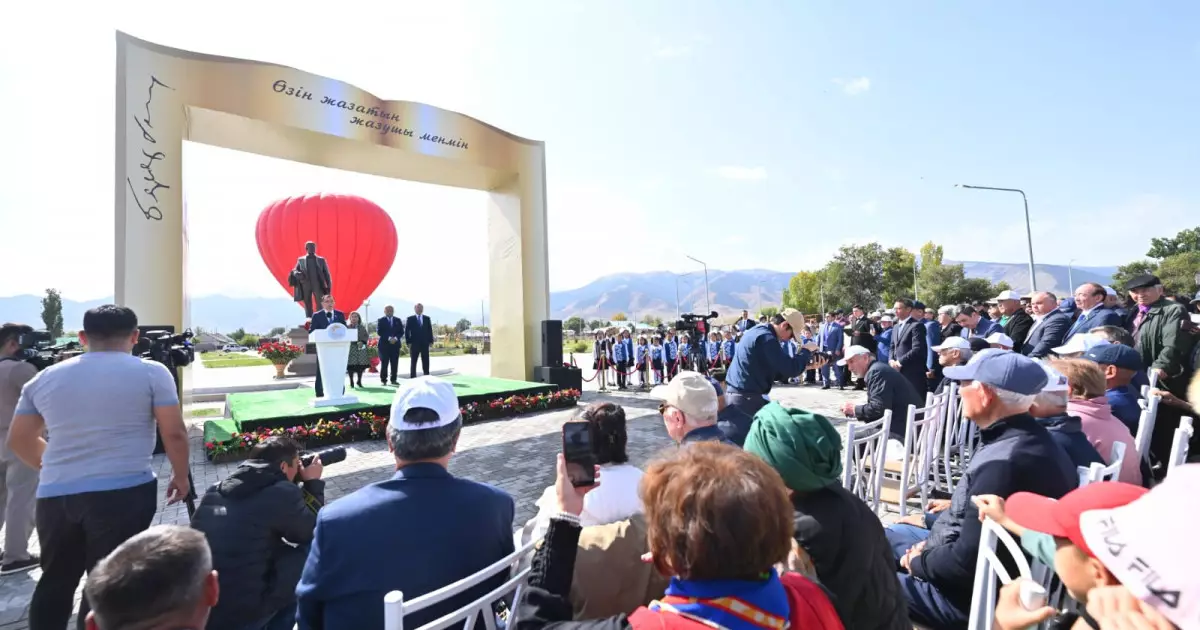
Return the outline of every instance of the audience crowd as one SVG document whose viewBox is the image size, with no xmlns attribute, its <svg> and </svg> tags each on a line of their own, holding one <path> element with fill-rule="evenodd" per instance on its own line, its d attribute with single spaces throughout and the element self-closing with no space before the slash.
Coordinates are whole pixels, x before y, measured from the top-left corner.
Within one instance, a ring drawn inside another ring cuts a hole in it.
<svg viewBox="0 0 1200 630">
<path fill-rule="evenodd" d="M 1013 630 L 1050 622 L 1058 627 L 1200 629 L 1200 548 L 1186 533 L 1195 515 L 1200 467 L 1170 461 L 1176 430 L 1200 399 L 1200 379 L 1195 379 L 1198 302 L 1171 299 L 1154 276 L 1139 276 L 1127 284 L 1128 306 L 1110 288 L 1084 283 L 1065 301 L 1046 291 L 1023 296 L 1007 290 L 988 303 L 929 307 L 915 300 L 897 300 L 888 311 L 831 311 L 815 326 L 790 309 L 769 320 L 742 320 L 710 341 L 729 373 L 700 374 L 677 365 L 684 339 L 661 339 L 639 353 L 625 334 L 600 334 L 598 370 L 646 357 L 665 433 L 677 444 L 642 467 L 630 463 L 626 411 L 614 402 L 594 401 L 570 421 L 587 425 L 595 482 L 579 482 L 559 453 L 552 484 L 536 502 L 536 515 L 525 524 L 514 523 L 515 501 L 498 488 L 448 472 L 463 426 L 454 386 L 434 377 L 412 378 L 397 390 L 386 431 L 396 473 L 326 505 L 320 465 L 286 437 L 266 441 L 231 475 L 204 492 L 190 527 L 149 526 L 144 491 L 151 449 L 144 432 L 160 428 L 178 478 L 179 422 L 171 381 L 146 361 L 117 359 L 136 338 L 136 317 L 104 306 L 84 318 L 89 352 L 35 374 L 0 362 L 2 382 L 0 412 L 11 413 L 0 481 L 22 489 L 24 467 L 41 475 L 36 494 L 7 493 L 8 552 L 27 564 L 26 541 L 12 539 L 36 503 L 43 573 L 31 628 L 62 630 L 71 611 L 67 587 L 87 572 L 79 628 L 185 629 L 383 628 L 385 595 L 400 590 L 406 603 L 489 569 L 491 575 L 406 615 L 403 625 L 416 628 L 463 609 L 510 628 L 718 628 L 727 630 L 966 628 L 980 603 L 976 572 L 988 518 L 1012 534 L 1027 557 L 1053 569 L 1067 596 L 1050 606 L 1030 605 L 1023 578 L 1002 587 L 995 601 L 993 627 Z M 925 504 L 890 526 L 844 482 L 852 474 L 843 439 L 828 417 L 769 400 L 772 382 L 818 383 L 864 390 L 865 402 L 843 406 L 843 415 L 865 425 L 891 415 L 891 442 L 908 443 L 905 419 L 935 396 L 950 396 L 975 442 L 953 471 L 953 491 L 919 494 Z M 97 375 L 94 365 L 117 370 L 142 392 L 123 406 L 125 430 L 137 433 L 125 452 L 102 455 L 109 475 L 83 463 L 76 432 L 89 411 L 55 399 L 65 381 Z M 18 357 L 24 326 L 0 327 L 0 358 Z M 1159 409 L 1145 459 L 1135 441 L 1147 408 Z M 1113 464 L 1113 479 L 1092 482 L 1080 470 Z M 509 566 L 529 573 L 511 600 Z M 187 485 L 171 482 L 168 500 L 179 500 Z"/>
</svg>

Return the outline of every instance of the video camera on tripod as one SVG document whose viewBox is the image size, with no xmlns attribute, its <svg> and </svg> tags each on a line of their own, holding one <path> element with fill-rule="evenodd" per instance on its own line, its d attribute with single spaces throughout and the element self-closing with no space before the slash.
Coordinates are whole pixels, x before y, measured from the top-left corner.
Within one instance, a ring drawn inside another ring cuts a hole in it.
<svg viewBox="0 0 1200 630">
<path fill-rule="evenodd" d="M 674 327 L 676 331 L 684 332 L 692 340 L 689 357 L 684 357 L 684 367 L 703 374 L 707 374 L 709 368 L 707 354 L 705 350 L 705 342 L 710 329 L 709 321 L 715 319 L 719 316 L 715 310 L 706 315 L 687 313 L 680 315 L 680 319 L 676 321 Z"/>
<path fill-rule="evenodd" d="M 38 331 L 30 328 L 28 332 L 23 333 L 17 338 L 21 349 L 15 358 L 28 362 L 40 371 L 62 360 L 83 353 L 79 341 L 72 341 L 61 344 L 53 344 L 55 340 L 48 331 Z"/>
<path fill-rule="evenodd" d="M 140 332 L 138 341 L 133 350 L 133 355 L 161 363 L 174 372 L 176 368 L 185 367 L 194 360 L 194 348 L 190 340 L 195 336 L 189 328 L 179 335 L 167 330 L 153 329 Z"/>
</svg>

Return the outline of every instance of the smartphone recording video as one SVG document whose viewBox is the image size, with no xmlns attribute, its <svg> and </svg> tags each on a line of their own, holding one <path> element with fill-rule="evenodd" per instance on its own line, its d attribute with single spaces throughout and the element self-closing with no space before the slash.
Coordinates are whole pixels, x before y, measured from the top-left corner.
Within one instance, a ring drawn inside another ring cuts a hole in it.
<svg viewBox="0 0 1200 630">
<path fill-rule="evenodd" d="M 595 484 L 595 458 L 592 448 L 591 424 L 587 422 L 570 422 L 563 425 L 562 435 L 563 447 L 563 452 L 569 478 L 575 487 L 589 486 Z"/>
</svg>

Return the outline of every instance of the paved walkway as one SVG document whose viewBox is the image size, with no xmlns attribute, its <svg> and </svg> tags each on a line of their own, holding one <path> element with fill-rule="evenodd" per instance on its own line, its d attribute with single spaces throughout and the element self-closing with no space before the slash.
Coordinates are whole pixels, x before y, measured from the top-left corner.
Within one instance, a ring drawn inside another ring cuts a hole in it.
<svg viewBox="0 0 1200 630">
<path fill-rule="evenodd" d="M 466 426 L 450 467 L 453 474 L 493 484 L 511 493 L 516 503 L 516 525 L 522 524 L 534 515 L 534 502 L 553 480 L 555 455 L 560 448 L 560 427 L 575 414 L 574 410 L 559 410 L 512 419 L 474 424 Z M 593 384 L 585 384 L 583 404 L 602 399 L 615 402 L 626 408 L 629 435 L 628 448 L 632 463 L 641 466 L 662 450 L 672 446 L 657 412 L 657 403 L 642 392 L 597 393 Z M 389 477 L 395 465 L 383 441 L 353 443 L 347 446 L 349 453 L 346 461 L 326 467 L 327 499 L 334 500 L 368 484 Z M 27 609 L 40 569 L 0 578 L 0 630 L 27 629 Z M 788 405 L 824 413 L 832 419 L 840 417 L 837 409 L 844 400 L 863 400 L 863 394 L 850 391 L 822 391 L 815 387 L 781 387 L 772 392 L 772 397 Z M 192 468 L 195 484 L 199 492 L 228 475 L 237 464 L 209 464 L 202 453 L 202 418 L 189 422 Z M 154 523 L 188 523 L 184 505 L 160 505 Z M 463 371 L 475 371 L 474 365 L 487 366 L 486 357 L 455 357 L 444 359 Z M 163 497 L 170 468 L 164 455 L 154 457 Z M 227 368 L 205 371 L 228 373 L 227 379 L 244 370 L 262 370 L 252 368 Z M 36 533 L 30 549 L 37 550 Z M 844 427 L 844 420 L 835 420 L 839 427 Z"/>
</svg>

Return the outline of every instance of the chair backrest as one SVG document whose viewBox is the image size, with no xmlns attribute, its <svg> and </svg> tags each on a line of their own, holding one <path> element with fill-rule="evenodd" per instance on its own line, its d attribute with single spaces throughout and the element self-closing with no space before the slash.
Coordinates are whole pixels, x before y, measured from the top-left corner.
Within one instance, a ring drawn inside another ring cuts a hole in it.
<svg viewBox="0 0 1200 630">
<path fill-rule="evenodd" d="M 1086 485 L 1083 481 L 1084 470 L 1086 473 L 1088 482 L 1109 481 L 1114 481 L 1118 480 L 1125 453 L 1125 444 L 1117 442 L 1113 444 L 1111 464 L 1106 465 L 1099 463 L 1093 463 L 1087 468 L 1079 467 L 1081 474 L 1081 481 L 1080 485 Z"/>
<path fill-rule="evenodd" d="M 1155 395 L 1139 400 L 1139 405 L 1142 409 L 1139 420 L 1139 424 L 1135 438 L 1135 445 L 1141 458 L 1147 460 L 1150 456 L 1150 447 L 1151 437 L 1153 433 L 1158 409 L 1161 399 Z"/>
<path fill-rule="evenodd" d="M 1021 548 L 1006 530 L 989 518 L 982 523 L 978 557 L 969 620 L 969 630 L 992 630 L 999 584 L 1009 584 L 1013 579 L 996 553 L 997 542 L 1004 545 L 1015 562 L 1019 573 L 1018 577 L 1033 579 L 1032 570 Z"/>
<path fill-rule="evenodd" d="M 404 630 L 403 620 L 406 615 L 419 611 L 458 595 L 498 575 L 505 574 L 511 576 L 502 585 L 462 607 L 422 626 L 416 630 L 440 630 L 458 622 L 464 630 L 472 630 L 478 619 L 482 618 L 486 630 L 496 630 L 496 622 L 492 607 L 492 603 L 517 589 L 526 579 L 530 570 L 528 566 L 517 568 L 522 558 L 534 548 L 535 540 L 519 547 L 511 554 L 474 574 L 406 602 L 401 591 L 391 591 L 384 596 L 384 630 Z"/>
<path fill-rule="evenodd" d="M 848 423 L 843 472 L 843 486 L 872 507 L 875 512 L 879 510 L 884 461 L 892 418 L 891 410 L 886 410 L 882 419 L 870 423 L 852 422 Z"/>
<path fill-rule="evenodd" d="M 1175 431 L 1172 443 L 1168 464 L 1168 471 L 1180 465 L 1186 463 L 1189 451 L 1189 444 L 1194 432 L 1193 425 L 1191 417 L 1183 417 L 1180 421 L 1180 425 Z"/>
<path fill-rule="evenodd" d="M 937 489 L 952 495 L 956 485 L 956 478 L 960 477 L 965 465 L 961 457 L 962 421 L 958 396 L 958 383 L 950 382 L 943 392 L 942 412 L 942 420 L 939 432 L 937 460 L 934 465 L 938 467 Z"/>
<path fill-rule="evenodd" d="M 911 493 L 919 493 L 922 507 L 928 502 L 928 496 L 935 480 L 933 465 L 937 448 L 938 429 L 941 421 L 940 410 L 942 401 L 931 400 L 931 405 L 919 408 L 909 404 L 907 415 L 904 444 L 899 481 L 898 506 L 901 519 L 907 514 L 907 501 Z"/>
</svg>

